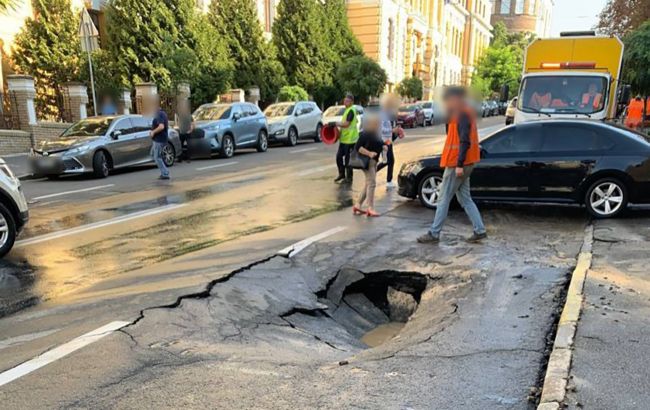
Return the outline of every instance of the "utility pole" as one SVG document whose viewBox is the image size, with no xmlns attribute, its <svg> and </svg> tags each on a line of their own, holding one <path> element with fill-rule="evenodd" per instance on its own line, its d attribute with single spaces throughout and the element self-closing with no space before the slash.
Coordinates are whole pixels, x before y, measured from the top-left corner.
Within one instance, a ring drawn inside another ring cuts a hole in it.
<svg viewBox="0 0 650 410">
<path fill-rule="evenodd" d="M 95 90 L 93 69 L 91 53 L 99 48 L 98 37 L 99 37 L 99 33 L 92 20 L 86 8 L 83 8 L 80 21 L 79 33 L 82 51 L 87 53 L 92 94 L 94 115 L 97 116 L 97 103 Z"/>
</svg>

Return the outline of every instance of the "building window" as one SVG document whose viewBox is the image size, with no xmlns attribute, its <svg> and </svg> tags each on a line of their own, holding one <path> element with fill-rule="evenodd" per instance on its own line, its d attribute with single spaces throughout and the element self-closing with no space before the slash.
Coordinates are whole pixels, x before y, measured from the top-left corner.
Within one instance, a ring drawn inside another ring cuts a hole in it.
<svg viewBox="0 0 650 410">
<path fill-rule="evenodd" d="M 524 0 L 515 0 L 515 13 L 518 14 L 523 14 L 524 12 Z"/>
<path fill-rule="evenodd" d="M 528 14 L 533 15 L 535 15 L 536 4 L 536 0 L 530 0 L 529 3 L 529 7 Z"/>
<path fill-rule="evenodd" d="M 500 14 L 510 14 L 511 4 L 511 0 L 502 0 L 501 3 Z"/>
<path fill-rule="evenodd" d="M 388 52 L 387 56 L 389 60 L 393 60 L 394 56 L 395 29 L 394 24 L 394 23 L 392 18 L 388 18 Z"/>
</svg>

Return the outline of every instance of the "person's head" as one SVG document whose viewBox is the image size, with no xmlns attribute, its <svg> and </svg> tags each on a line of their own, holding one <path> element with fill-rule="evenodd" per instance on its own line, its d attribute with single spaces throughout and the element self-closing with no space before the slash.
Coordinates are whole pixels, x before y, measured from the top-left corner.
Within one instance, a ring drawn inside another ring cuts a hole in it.
<svg viewBox="0 0 650 410">
<path fill-rule="evenodd" d="M 354 97 L 351 93 L 347 93 L 345 97 L 343 102 L 345 106 L 346 107 L 350 107 L 353 103 L 354 105 Z"/>
<path fill-rule="evenodd" d="M 642 100 L 641 95 L 637 95 L 635 98 L 635 100 L 640 101 Z"/>
<path fill-rule="evenodd" d="M 598 90 L 598 87 L 596 83 L 590 83 L 588 88 L 588 92 L 590 95 L 594 95 L 597 94 Z"/>
<path fill-rule="evenodd" d="M 380 117 L 375 113 L 371 113 L 364 116 L 364 129 L 365 131 L 377 133 L 380 129 L 381 121 Z"/>
<path fill-rule="evenodd" d="M 111 96 L 107 95 L 104 95 L 102 99 L 103 104 L 105 105 L 112 104 L 113 101 L 112 100 Z"/>
<path fill-rule="evenodd" d="M 384 111 L 394 114 L 398 112 L 399 107 L 401 103 L 399 96 L 391 93 L 387 93 L 382 96 L 381 101 L 381 106 Z"/>
<path fill-rule="evenodd" d="M 465 88 L 458 86 L 451 86 L 446 88 L 444 92 L 443 99 L 447 112 L 453 115 L 461 111 L 465 106 L 467 93 Z"/>
</svg>

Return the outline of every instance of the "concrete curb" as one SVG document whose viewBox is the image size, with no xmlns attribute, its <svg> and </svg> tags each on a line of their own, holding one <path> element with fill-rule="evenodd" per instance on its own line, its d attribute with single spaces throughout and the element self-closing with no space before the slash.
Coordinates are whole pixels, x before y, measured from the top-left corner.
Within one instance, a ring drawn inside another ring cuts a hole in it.
<svg viewBox="0 0 650 410">
<path fill-rule="evenodd" d="M 566 390 L 572 358 L 574 339 L 582 307 L 582 303 L 584 298 L 583 289 L 587 273 L 591 266 L 593 238 L 593 225 L 589 225 L 585 230 L 584 241 L 575 268 L 573 272 L 568 290 L 565 304 L 559 321 L 555 340 L 546 371 L 540 402 L 537 410 L 552 410 L 560 408 L 566 396 Z"/>
</svg>

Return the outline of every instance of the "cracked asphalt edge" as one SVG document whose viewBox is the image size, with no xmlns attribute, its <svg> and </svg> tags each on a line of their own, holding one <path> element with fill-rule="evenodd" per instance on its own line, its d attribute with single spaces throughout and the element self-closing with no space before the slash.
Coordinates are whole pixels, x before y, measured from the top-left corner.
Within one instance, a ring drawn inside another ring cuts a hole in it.
<svg viewBox="0 0 650 410">
<path fill-rule="evenodd" d="M 594 239 L 594 229 L 593 224 L 589 224 L 585 229 L 583 242 L 576 265 L 572 274 L 563 309 L 558 324 L 556 334 L 545 375 L 539 404 L 536 410 L 553 410 L 560 409 L 566 397 L 566 391 L 572 359 L 574 341 L 579 319 L 581 314 L 584 297 L 583 289 L 586 277 L 592 262 L 592 250 Z"/>
</svg>

